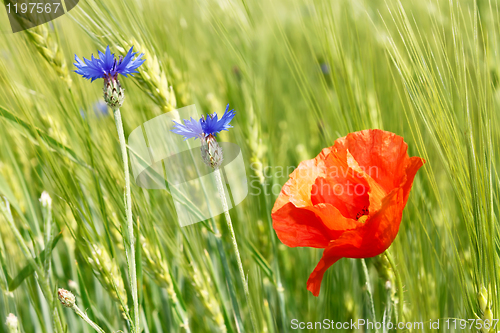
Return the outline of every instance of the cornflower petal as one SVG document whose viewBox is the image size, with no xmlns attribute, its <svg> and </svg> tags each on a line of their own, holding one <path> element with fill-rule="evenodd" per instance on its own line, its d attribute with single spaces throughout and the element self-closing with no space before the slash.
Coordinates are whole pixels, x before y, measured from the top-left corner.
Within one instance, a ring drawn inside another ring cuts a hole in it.
<svg viewBox="0 0 500 333">
<path fill-rule="evenodd" d="M 90 60 L 83 57 L 83 61 L 75 55 L 75 61 L 74 65 L 78 69 L 74 71 L 86 79 L 90 79 L 93 81 L 99 78 L 112 78 L 116 79 L 118 74 L 120 74 L 126 77 L 129 74 L 138 73 L 137 69 L 144 63 L 145 59 L 142 59 L 143 53 L 134 59 L 133 58 L 137 53 L 133 52 L 133 47 L 130 48 L 126 56 L 123 58 L 116 59 L 115 55 L 111 53 L 109 46 L 107 46 L 105 52 L 98 51 L 99 58 L 96 58 L 92 55 Z"/>
<path fill-rule="evenodd" d="M 133 58 L 137 53 L 133 51 L 133 47 L 131 47 L 128 52 L 126 56 L 122 59 L 120 59 L 116 67 L 115 71 L 120 74 L 126 76 L 129 74 L 132 75 L 138 72 L 137 69 L 140 66 L 144 63 L 145 59 L 141 59 L 144 54 L 140 54 L 139 56 L 134 59 Z"/>
<path fill-rule="evenodd" d="M 229 125 L 229 124 L 236 114 L 234 110 L 227 111 L 229 110 L 229 105 L 228 103 L 224 114 L 219 121 L 218 116 L 216 113 L 209 115 L 205 118 L 202 117 L 200 120 L 204 132 L 206 136 L 211 135 L 215 135 L 221 131 L 227 130 L 233 126 Z"/>
<path fill-rule="evenodd" d="M 98 60 L 99 59 L 90 60 L 83 58 L 84 60 L 83 61 L 75 55 L 75 61 L 77 61 L 73 64 L 77 67 L 76 73 L 81 75 L 85 78 L 87 79 L 91 79 L 93 81 L 96 79 L 101 78 L 103 77 L 103 73 L 102 68 L 96 60 Z"/>
<path fill-rule="evenodd" d="M 228 111 L 229 107 L 229 103 L 226 107 L 226 108 L 225 112 L 220 121 L 223 123 L 223 130 L 229 130 L 227 129 L 234 127 L 229 124 L 236 114 L 234 110 L 235 109 Z"/>
<path fill-rule="evenodd" d="M 184 120 L 184 125 L 181 124 L 174 121 L 175 125 L 173 130 L 171 131 L 173 132 L 180 135 L 184 136 L 184 140 L 186 140 L 190 138 L 194 138 L 195 139 L 200 138 L 200 140 L 203 136 L 203 131 L 201 125 L 201 123 L 197 120 L 196 120 L 191 117 L 190 120 Z"/>
<path fill-rule="evenodd" d="M 223 130 L 227 130 L 233 127 L 229 124 L 235 115 L 235 110 L 228 111 L 229 107 L 228 103 L 225 113 L 219 121 L 217 113 L 214 113 L 205 117 L 202 117 L 198 120 L 193 119 L 192 117 L 188 120 L 184 119 L 184 124 L 181 124 L 174 121 L 175 125 L 172 131 L 177 134 L 184 136 L 184 140 L 191 138 L 207 138 L 211 136 L 215 137 L 216 134 Z"/>
<path fill-rule="evenodd" d="M 104 54 L 100 51 L 98 51 L 99 57 L 103 71 L 106 73 L 110 73 L 110 75 L 112 71 L 114 66 L 115 58 L 114 54 L 111 54 L 109 46 L 108 45 Z"/>
</svg>

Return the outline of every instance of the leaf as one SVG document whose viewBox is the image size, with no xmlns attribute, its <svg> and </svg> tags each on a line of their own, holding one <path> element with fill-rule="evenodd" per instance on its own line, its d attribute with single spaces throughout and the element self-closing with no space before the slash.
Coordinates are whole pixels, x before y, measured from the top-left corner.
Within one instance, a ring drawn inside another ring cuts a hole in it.
<svg viewBox="0 0 500 333">
<path fill-rule="evenodd" d="M 19 273 L 14 279 L 9 282 L 8 290 L 13 291 L 19 287 L 25 279 L 35 272 L 33 268 L 29 262 Z M 40 255 L 33 259 L 37 262 L 44 262 L 45 259 L 50 257 L 52 250 L 54 249 L 58 242 L 62 237 L 62 232 L 60 232 L 53 240 L 49 246 L 49 247 L 40 252 Z"/>
<path fill-rule="evenodd" d="M 17 212 L 19 216 L 25 224 L 28 224 L 28 222 L 22 211 L 20 207 L 17 199 L 11 190 L 5 178 L 0 173 L 0 196 L 4 196 L 8 201 L 11 207 L 13 207 Z"/>
<path fill-rule="evenodd" d="M 33 139 L 40 138 L 52 149 L 63 155 L 67 157 L 74 162 L 92 170 L 92 168 L 88 165 L 81 159 L 77 155 L 72 149 L 66 146 L 50 136 L 46 133 L 40 129 L 24 121 L 5 108 L 0 105 L 0 116 L 17 124 L 23 127 L 30 135 Z"/>
<path fill-rule="evenodd" d="M 274 278 L 274 274 L 270 266 L 267 261 L 262 255 L 251 241 L 247 240 L 245 243 L 250 251 L 251 254 L 256 263 L 259 265 L 269 279 L 275 283 Z"/>
</svg>

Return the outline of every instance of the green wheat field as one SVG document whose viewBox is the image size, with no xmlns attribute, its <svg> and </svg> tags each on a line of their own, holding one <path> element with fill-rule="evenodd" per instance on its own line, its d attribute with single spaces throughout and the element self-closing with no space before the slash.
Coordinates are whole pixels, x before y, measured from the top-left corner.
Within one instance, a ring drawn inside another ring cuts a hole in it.
<svg viewBox="0 0 500 333">
<path fill-rule="evenodd" d="M 407 326 L 398 332 L 497 332 L 500 328 L 476 328 L 476 324 L 500 318 L 500 207 L 500 149 L 500 0 L 258 0 L 118 0 L 110 1 L 82 0 L 77 7 L 55 21 L 13 34 L 2 8 L 0 44 L 0 282 L 0 332 L 88 333 L 97 331 L 70 309 L 59 304 L 58 288 L 69 289 L 76 297 L 76 305 L 105 332 L 393 332 L 397 329 L 361 327 L 328 328 L 322 321 L 346 322 L 359 319 L 424 324 L 423 329 Z M 409 156 L 419 156 L 428 161 L 416 176 L 397 238 L 389 249 L 397 272 L 382 257 L 340 260 L 327 271 L 318 298 L 305 289 L 307 279 L 321 257 L 322 249 L 287 247 L 281 243 L 272 227 L 271 209 L 291 170 L 348 133 L 376 127 L 401 135 L 409 145 Z M 201 114 L 223 113 L 227 103 L 237 111 L 231 131 L 221 133 L 218 140 L 236 143 L 242 149 L 250 194 L 230 212 L 250 295 L 247 300 L 225 215 L 181 228 L 169 190 L 146 190 L 132 182 L 132 208 L 135 233 L 140 329 L 131 326 L 134 308 L 126 258 L 130 246 L 126 229 L 123 164 L 112 110 L 103 105 L 102 80 L 90 82 L 75 74 L 74 55 L 87 58 L 108 46 L 116 55 L 124 55 L 131 46 L 147 60 L 135 76 L 120 79 L 127 95 L 121 111 L 125 137 L 145 122 L 162 114 L 194 103 Z M 220 226 L 216 234 L 211 225 Z"/>
</svg>

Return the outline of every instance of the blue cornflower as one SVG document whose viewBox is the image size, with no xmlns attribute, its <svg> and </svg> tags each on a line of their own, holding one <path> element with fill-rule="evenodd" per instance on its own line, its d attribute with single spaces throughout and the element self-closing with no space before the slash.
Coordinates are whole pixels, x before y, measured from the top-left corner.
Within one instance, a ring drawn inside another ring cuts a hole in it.
<svg viewBox="0 0 500 333">
<path fill-rule="evenodd" d="M 126 56 L 116 59 L 114 54 L 111 53 L 108 45 L 104 54 L 98 50 L 99 58 L 96 58 L 92 55 L 90 60 L 83 57 L 84 61 L 80 60 L 75 54 L 75 62 L 74 64 L 77 68 L 76 73 L 81 75 L 86 79 L 93 81 L 100 78 L 104 78 L 104 87 L 103 89 L 104 99 L 107 105 L 114 110 L 119 109 L 123 103 L 125 97 L 124 92 L 118 79 L 118 74 L 125 76 L 138 73 L 137 68 L 143 64 L 146 59 L 142 59 L 143 53 L 136 57 L 137 53 L 133 52 L 133 47 L 130 48 Z"/>
<path fill-rule="evenodd" d="M 135 58 L 136 52 L 133 52 L 133 47 L 131 47 L 125 57 L 120 56 L 117 60 L 114 55 L 110 51 L 109 45 L 104 53 L 98 50 L 99 58 L 96 58 L 92 55 L 90 60 L 83 58 L 83 61 L 79 59 L 77 55 L 75 55 L 75 61 L 74 65 L 77 67 L 76 73 L 81 75 L 86 79 L 91 79 L 91 81 L 101 78 L 108 80 L 117 79 L 117 75 L 120 74 L 124 76 L 131 75 L 138 72 L 136 69 L 144 63 L 145 59 L 142 59 L 143 54 L 141 54 Z"/>
<path fill-rule="evenodd" d="M 206 119 L 202 118 L 200 119 L 201 125 L 206 136 L 217 133 L 221 131 L 226 130 L 226 131 L 234 126 L 228 125 L 235 116 L 235 111 L 233 110 L 228 111 L 229 107 L 228 103 L 224 114 L 219 121 L 217 113 L 213 113 L 212 115 L 207 115 Z"/>
<path fill-rule="evenodd" d="M 229 124 L 236 114 L 234 110 L 229 110 L 229 104 L 228 104 L 225 111 L 224 115 L 219 119 L 217 113 L 210 114 L 205 117 L 201 117 L 199 121 L 192 118 L 189 120 L 184 119 L 184 125 L 181 124 L 174 121 L 175 125 L 172 131 L 177 134 L 184 136 L 184 140 L 191 138 L 197 139 L 198 138 L 202 139 L 210 136 L 214 136 L 221 131 L 234 127 Z"/>
</svg>

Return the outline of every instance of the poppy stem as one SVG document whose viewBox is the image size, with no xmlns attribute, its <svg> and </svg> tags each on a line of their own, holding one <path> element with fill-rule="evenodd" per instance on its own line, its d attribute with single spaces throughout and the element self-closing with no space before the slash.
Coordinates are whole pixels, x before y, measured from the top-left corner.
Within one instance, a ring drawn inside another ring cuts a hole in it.
<svg viewBox="0 0 500 333">
<path fill-rule="evenodd" d="M 388 260 L 395 275 L 396 281 L 397 290 L 398 298 L 397 314 L 398 321 L 403 321 L 403 314 L 404 298 L 402 280 L 400 275 L 397 269 L 394 261 L 392 256 L 388 250 L 387 249 L 384 253 Z"/>
<path fill-rule="evenodd" d="M 135 253 L 135 243 L 134 228 L 132 214 L 132 210 L 130 182 L 130 174 L 129 170 L 127 148 L 125 139 L 121 114 L 119 108 L 115 108 L 114 111 L 114 117 L 119 139 L 124 168 L 125 184 L 125 208 L 127 229 L 130 247 L 127 255 L 128 271 L 130 280 L 130 284 L 134 310 L 133 323 L 133 332 L 140 332 L 139 325 L 139 310 L 137 284 L 136 266 Z"/>
<path fill-rule="evenodd" d="M 222 180 L 220 168 L 214 168 L 214 172 L 216 180 L 218 190 L 227 224 L 230 232 L 234 250 L 235 251 L 240 275 L 243 285 L 246 299 L 249 309 L 251 317 L 252 325 L 255 332 L 257 329 L 255 315 L 251 303 L 247 279 L 246 279 L 239 251 L 237 242 L 232 224 L 224 188 L 224 184 Z"/>
<path fill-rule="evenodd" d="M 370 302 L 371 314 L 374 322 L 376 322 L 376 316 L 374 303 L 372 290 L 371 287 L 369 273 L 366 264 L 365 259 L 361 259 L 362 266 L 365 277 L 367 290 L 367 293 L 369 297 Z M 379 332 L 377 328 L 375 328 L 375 332 Z"/>
</svg>

